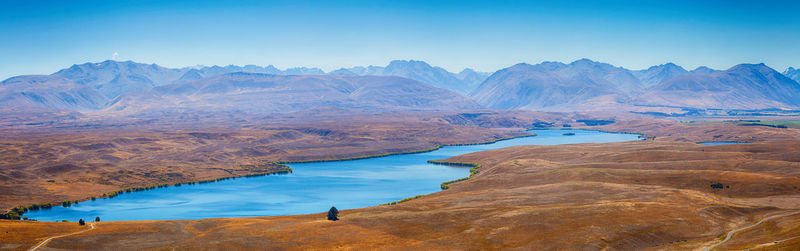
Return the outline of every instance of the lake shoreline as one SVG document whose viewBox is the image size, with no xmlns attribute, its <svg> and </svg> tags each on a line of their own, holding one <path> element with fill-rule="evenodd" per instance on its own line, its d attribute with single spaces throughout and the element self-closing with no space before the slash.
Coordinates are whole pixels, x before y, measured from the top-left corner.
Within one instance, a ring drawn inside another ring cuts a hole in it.
<svg viewBox="0 0 800 251">
<path fill-rule="evenodd" d="M 339 162 L 353 160 L 361 160 L 378 158 L 399 155 L 419 154 L 439 150 L 447 146 L 465 146 L 486 145 L 496 143 L 502 141 L 520 138 L 525 138 L 539 136 L 537 133 L 530 133 L 529 134 L 495 139 L 481 142 L 473 143 L 457 144 L 437 145 L 437 147 L 425 149 L 401 152 L 379 155 L 362 156 L 349 158 L 344 158 L 335 160 L 331 159 L 321 160 L 297 161 L 293 162 L 288 161 L 282 162 L 273 162 L 274 165 L 286 166 L 288 171 L 282 173 L 291 173 L 291 170 L 287 164 L 307 164 L 314 163 Z M 562 136 L 560 130 L 545 129 L 542 131 L 552 131 L 556 134 L 550 135 L 538 143 L 518 143 L 522 145 L 531 144 L 537 144 L 544 143 L 545 145 L 552 144 L 575 144 L 596 142 L 593 140 L 600 140 L 598 143 L 606 142 L 604 136 L 598 137 L 597 133 L 622 135 L 619 133 L 610 133 L 593 130 L 581 130 L 589 133 L 583 135 L 590 138 L 582 138 L 576 142 L 572 140 L 563 141 L 560 137 Z M 470 163 L 471 168 L 470 171 L 469 176 L 452 180 L 438 181 L 440 191 L 446 189 L 447 185 L 456 182 L 466 180 L 478 173 L 479 165 L 474 165 L 474 163 Z M 117 191 L 119 195 L 123 191 L 126 193 L 132 193 L 142 191 L 146 191 L 157 188 L 179 187 L 184 184 L 179 185 L 162 185 L 144 189 L 125 189 Z M 201 182 L 189 182 L 188 184 L 208 183 L 249 176 L 251 175 L 243 175 L 245 176 L 227 177 L 222 177 Z M 443 164 L 436 161 L 444 157 L 453 157 L 448 155 L 446 156 L 437 156 L 431 159 L 421 160 L 429 164 Z M 373 206 L 387 204 L 391 204 L 392 202 L 387 203 L 379 203 L 367 205 L 361 205 L 351 208 L 357 208 Z M 516 143 L 511 143 L 504 145 L 499 145 L 498 148 L 501 148 L 511 146 Z M 428 191 L 418 193 L 426 195 L 437 192 L 438 191 Z M 294 212 L 293 213 L 281 214 L 273 214 L 276 215 L 285 215 L 306 214 Z M 203 219 L 201 218 L 163 218 L 166 219 Z M 492 149 L 478 148 L 473 151 L 481 151 L 490 150 Z M 242 216 L 231 216 L 234 217 L 249 217 L 249 213 L 246 213 Z M 272 175 L 276 173 L 259 174 L 258 176 Z M 407 190 L 403 189 L 403 191 L 420 190 L 426 190 L 424 189 L 415 189 Z M 270 216 L 274 213 L 267 213 L 262 216 Z M 398 202 L 408 201 L 405 199 L 393 202 Z M 268 209 L 261 209 L 264 210 L 275 210 L 275 208 L 270 208 Z M 417 198 L 422 197 L 419 195 L 410 198 Z M 219 216 L 211 216 L 207 218 L 216 218 Z M 98 204 L 90 204 L 90 208 Z M 624 141 L 635 140 L 633 139 L 625 139 Z M 560 143 L 553 143 L 552 139 Z M 152 207 L 158 207 L 159 204 L 156 204 Z M 613 141 L 608 142 L 617 142 L 618 138 Z M 115 196 L 105 197 L 106 198 L 112 198 Z M 584 142 L 583 140 L 589 140 L 588 142 Z M 31 217 L 36 219 L 36 215 Z M 129 219 L 123 219 L 123 221 L 127 221 Z M 359 203 L 357 202 L 347 202 L 350 203 Z M 454 156 L 466 153 L 460 153 Z M 462 150 L 454 150 L 457 152 Z M 275 190 L 279 194 L 283 194 Z M 220 216 L 224 218 L 228 216 Z M 236 182 L 242 184 L 246 183 Z M 293 209 L 296 211 L 300 209 Z M 450 152 L 449 150 L 444 153 Z M 237 212 L 242 210 L 236 210 Z M 523 141 L 527 142 L 531 141 Z"/>
<path fill-rule="evenodd" d="M 538 136 L 534 133 L 528 133 L 530 134 L 499 138 L 491 140 L 473 143 L 445 144 L 438 144 L 434 147 L 425 149 L 389 153 L 373 155 L 367 155 L 343 158 L 327 159 L 318 159 L 294 161 L 276 161 L 269 164 L 278 165 L 289 170 L 279 170 L 271 172 L 257 172 L 235 176 L 228 176 L 170 184 L 161 183 L 147 186 L 129 187 L 114 191 L 110 191 L 97 196 L 92 196 L 78 200 L 67 200 L 59 202 L 51 202 L 37 203 L 26 206 L 21 205 L 13 208 L 0 215 L 0 219 L 22 220 L 26 212 L 33 210 L 46 210 L 53 207 L 62 206 L 68 207 L 81 202 L 92 201 L 99 198 L 106 199 L 110 199 L 120 194 L 126 193 L 146 191 L 154 189 L 208 183 L 232 179 L 273 175 L 278 174 L 285 174 L 293 172 L 287 164 L 300 163 L 309 163 L 330 162 L 356 160 L 385 157 L 389 156 L 411 154 L 430 152 L 435 151 L 447 146 L 462 146 L 492 144 L 501 141 L 518 138 Z M 526 132 L 530 130 L 525 130 L 521 132 Z"/>
</svg>

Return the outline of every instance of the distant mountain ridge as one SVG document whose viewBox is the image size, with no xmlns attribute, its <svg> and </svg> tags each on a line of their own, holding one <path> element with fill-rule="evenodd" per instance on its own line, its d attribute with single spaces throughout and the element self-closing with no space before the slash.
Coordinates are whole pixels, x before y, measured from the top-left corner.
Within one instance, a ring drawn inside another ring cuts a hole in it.
<svg viewBox="0 0 800 251">
<path fill-rule="evenodd" d="M 77 84 L 87 86 L 96 89 L 108 99 L 112 99 L 122 94 L 132 92 L 148 90 L 156 86 L 168 84 L 180 77 L 184 70 L 180 69 L 172 69 L 166 68 L 153 64 L 143 64 L 130 61 L 120 62 L 108 60 L 100 63 L 87 63 L 79 65 L 75 65 L 52 74 L 54 76 L 68 79 Z"/>
<path fill-rule="evenodd" d="M 783 74 L 791 79 L 792 79 L 797 82 L 800 82 L 800 69 L 796 69 L 792 67 L 789 67 Z"/>
<path fill-rule="evenodd" d="M 602 97 L 614 99 L 622 97 L 627 93 L 641 90 L 635 77 L 628 72 L 612 66 L 587 60 L 580 60 L 569 64 L 565 64 L 558 62 L 545 62 L 535 65 L 522 63 L 498 71 L 493 74 L 476 89 L 471 95 L 477 102 L 489 108 L 502 109 L 542 109 L 560 105 L 574 105 Z M 616 80 L 620 80 L 624 84 L 619 84 Z"/>
<path fill-rule="evenodd" d="M 432 110 L 479 109 L 480 105 L 469 99 L 450 91 L 405 78 L 390 76 L 345 76 L 323 75 L 281 75 L 254 73 L 235 72 L 183 83 L 160 86 L 149 91 L 132 93 L 122 96 L 106 109 L 111 112 L 134 114 L 137 113 L 173 109 L 204 111 L 240 111 L 254 113 L 278 113 L 298 111 L 322 107 L 332 107 L 340 109 L 379 110 Z"/>
<path fill-rule="evenodd" d="M 645 70 L 633 71 L 633 73 L 641 82 L 644 87 L 650 87 L 658 84 L 665 80 L 667 80 L 684 74 L 688 74 L 689 72 L 683 68 L 672 63 L 669 63 L 660 65 L 656 66 L 653 66 Z"/>
<path fill-rule="evenodd" d="M 670 79 L 655 86 L 645 94 L 638 99 L 638 103 L 646 104 L 661 105 L 669 104 L 674 106 L 702 108 L 733 109 L 765 109 L 770 108 L 797 109 L 800 105 L 800 85 L 795 81 L 767 66 L 763 64 L 741 64 L 724 71 L 715 72 L 708 74 L 687 74 Z"/>
<path fill-rule="evenodd" d="M 422 82 L 438 87 L 454 91 L 463 95 L 467 95 L 488 77 L 488 73 L 477 72 L 471 69 L 467 68 L 458 73 L 452 73 L 440 67 L 432 66 L 423 61 L 409 60 L 394 60 L 384 67 L 377 66 L 342 68 L 331 72 L 331 74 L 340 75 L 345 75 L 352 74 L 360 76 L 366 76 L 370 75 L 379 76 L 398 76 L 416 80 Z"/>
<path fill-rule="evenodd" d="M 94 88 L 86 85 L 77 84 L 71 80 L 56 76 L 48 75 L 24 75 L 10 78 L 0 82 L 0 110 L 44 108 L 84 111 L 101 109 L 105 107 L 110 99 Z"/>
<path fill-rule="evenodd" d="M 137 93 L 152 93 L 164 86 L 173 86 L 211 79 L 225 80 L 215 77 L 238 73 L 250 73 L 270 75 L 332 76 L 325 81 L 341 81 L 350 77 L 366 76 L 383 77 L 397 76 L 411 83 L 449 90 L 472 99 L 485 108 L 500 109 L 523 109 L 568 111 L 573 110 L 618 109 L 625 106 L 655 106 L 726 109 L 763 109 L 767 108 L 800 109 L 800 96 L 798 92 L 800 70 L 790 67 L 781 74 L 763 64 L 743 64 L 721 71 L 702 66 L 690 71 L 670 62 L 636 71 L 586 59 L 582 59 L 567 64 L 559 62 L 544 62 L 534 65 L 521 63 L 490 74 L 478 72 L 468 68 L 456 74 L 422 61 L 408 60 L 393 60 L 386 67 L 374 66 L 343 68 L 327 73 L 318 68 L 299 67 L 281 70 L 271 65 L 265 66 L 248 65 L 242 66 L 200 66 L 175 69 L 152 64 L 112 61 L 74 65 L 50 75 L 32 75 L 16 76 L 0 82 L 0 110 L 36 108 L 81 111 L 102 110 L 124 99 L 133 104 L 129 99 Z M 374 81 L 391 81 L 386 78 L 369 78 Z"/>
<path fill-rule="evenodd" d="M 545 62 L 536 65 L 520 64 L 495 72 L 474 91 L 470 95 L 474 100 L 488 108 L 501 109 L 523 109 L 568 111 L 572 110 L 617 109 L 624 106 L 653 106 L 728 109 L 765 109 L 769 108 L 792 109 L 800 109 L 800 84 L 786 76 L 796 72 L 788 70 L 782 74 L 763 64 L 741 64 L 724 71 L 715 70 L 705 67 L 699 67 L 692 71 L 687 71 L 681 67 L 670 63 L 651 67 L 645 70 L 633 71 L 586 59 L 582 59 L 569 64 L 554 62 Z"/>
<path fill-rule="evenodd" d="M 125 94 L 147 91 L 160 86 L 184 83 L 237 72 L 257 73 L 279 75 L 326 75 L 324 71 L 318 68 L 298 67 L 281 70 L 271 65 L 265 67 L 254 65 L 237 66 L 233 65 L 223 66 L 202 66 L 178 68 L 167 68 L 152 64 L 145 64 L 128 61 L 118 61 L 106 60 L 105 62 L 77 64 L 49 75 L 30 75 L 13 77 L 3 81 L 0 87 L 0 103 L 12 107 L 20 106 L 83 111 L 103 109 Z M 468 70 L 462 78 L 439 67 L 433 67 L 422 61 L 407 61 L 395 60 L 386 67 L 370 66 L 336 70 L 330 73 L 332 75 L 349 76 L 400 76 L 464 94 L 468 88 L 473 88 L 488 75 Z M 43 88 L 43 86 L 58 86 L 58 89 Z"/>
<path fill-rule="evenodd" d="M 342 68 L 326 73 L 322 70 L 318 68 L 311 68 L 303 67 L 289 68 L 282 71 L 271 65 L 264 67 L 254 65 L 238 66 L 230 65 L 222 67 L 220 66 L 214 66 L 197 68 L 186 71 L 182 77 L 174 83 L 178 83 L 235 72 L 262 73 L 278 75 L 326 75 L 324 74 L 343 76 L 397 76 L 415 80 L 438 87 L 458 92 L 464 96 L 471 91 L 487 78 L 489 74 L 477 72 L 471 69 L 465 69 L 459 74 L 452 73 L 440 67 L 432 66 L 423 61 L 407 60 L 393 60 L 386 67 L 378 66 L 359 66 L 348 68 Z"/>
</svg>

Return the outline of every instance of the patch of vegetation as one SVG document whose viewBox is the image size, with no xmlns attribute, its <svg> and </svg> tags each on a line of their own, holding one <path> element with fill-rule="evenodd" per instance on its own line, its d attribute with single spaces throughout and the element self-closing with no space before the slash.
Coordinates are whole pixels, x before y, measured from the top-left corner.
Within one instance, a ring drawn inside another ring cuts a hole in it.
<svg viewBox="0 0 800 251">
<path fill-rule="evenodd" d="M 470 167 L 470 175 L 467 177 L 441 183 L 440 187 L 443 191 L 449 189 L 450 184 L 470 179 L 476 175 L 480 172 L 481 165 L 477 163 L 455 162 L 451 162 L 435 160 L 429 160 L 426 162 L 433 164 L 445 165 L 449 166 Z"/>
<path fill-rule="evenodd" d="M 340 161 L 357 160 L 364 159 L 384 157 L 394 155 L 398 155 L 411 154 L 431 152 L 439 149 L 446 146 L 462 146 L 477 145 L 490 144 L 505 140 L 515 139 L 516 138 L 529 137 L 536 136 L 535 132 L 525 135 L 516 136 L 497 138 L 483 142 L 471 143 L 447 144 L 438 144 L 433 147 L 425 149 L 400 152 L 368 155 L 351 157 L 336 158 L 322 159 L 302 160 L 290 161 L 285 161 L 275 162 L 280 164 L 303 163 L 331 162 Z"/>
<path fill-rule="evenodd" d="M 532 122 L 532 127 L 535 128 L 548 128 L 555 127 L 555 125 L 554 123 L 538 121 L 533 123 Z"/>
<path fill-rule="evenodd" d="M 737 125 L 742 126 L 762 126 L 776 128 L 788 128 L 787 126 L 783 125 L 777 125 L 761 123 L 740 123 Z"/>
<path fill-rule="evenodd" d="M 719 189 L 730 188 L 730 187 L 728 184 L 727 186 L 721 183 L 717 182 L 713 183 L 709 186 L 713 189 Z"/>
<path fill-rule="evenodd" d="M 338 217 L 339 210 L 332 206 L 328 212 L 327 219 L 331 221 L 335 221 L 339 220 Z"/>
<path fill-rule="evenodd" d="M 417 196 L 401 199 L 402 200 L 386 203 L 380 205 L 394 205 L 405 202 L 416 199 L 424 197 L 426 195 L 417 195 Z"/>
<path fill-rule="evenodd" d="M 576 120 L 576 122 L 584 123 L 585 125 L 590 126 L 599 126 L 611 124 L 615 123 L 615 121 L 613 120 L 601 120 L 587 119 L 583 119 L 581 120 Z"/>
<path fill-rule="evenodd" d="M 759 120 L 745 121 L 741 120 L 739 121 L 746 122 L 753 122 L 752 126 L 756 126 L 756 124 L 759 126 L 765 126 L 779 128 L 791 128 L 800 129 L 800 120 Z M 744 124 L 740 124 L 738 125 L 742 125 Z"/>
</svg>

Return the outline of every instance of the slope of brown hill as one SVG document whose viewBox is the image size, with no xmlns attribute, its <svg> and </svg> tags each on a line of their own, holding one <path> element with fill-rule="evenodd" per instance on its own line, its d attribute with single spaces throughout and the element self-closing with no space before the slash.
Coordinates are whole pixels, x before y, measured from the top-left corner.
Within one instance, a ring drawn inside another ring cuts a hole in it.
<svg viewBox="0 0 800 251">
<path fill-rule="evenodd" d="M 553 146 L 518 146 L 454 157 L 447 161 L 482 163 L 483 167 L 478 175 L 467 181 L 453 184 L 450 189 L 400 204 L 342 211 L 338 222 L 327 221 L 323 214 L 271 217 L 177 221 L 104 222 L 94 231 L 53 241 L 48 248 L 110 248 L 123 246 L 127 248 L 188 249 L 274 248 L 279 249 L 489 249 L 610 249 L 615 250 L 646 249 L 692 249 L 711 245 L 721 240 L 727 232 L 753 223 L 769 215 L 800 210 L 800 163 L 796 155 L 800 148 L 797 140 L 719 146 L 703 146 L 692 143 L 656 140 L 605 144 L 588 144 Z M 735 244 L 740 247 L 760 244 L 771 237 L 748 232 L 760 236 L 751 243 Z M 780 231 L 797 231 L 790 226 L 782 226 Z M 711 186 L 718 183 L 722 188 Z"/>
</svg>

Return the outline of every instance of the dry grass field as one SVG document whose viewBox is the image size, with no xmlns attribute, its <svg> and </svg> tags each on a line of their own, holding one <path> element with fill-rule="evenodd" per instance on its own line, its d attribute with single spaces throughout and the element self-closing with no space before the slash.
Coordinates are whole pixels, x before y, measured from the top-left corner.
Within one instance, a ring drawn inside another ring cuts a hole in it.
<svg viewBox="0 0 800 251">
<path fill-rule="evenodd" d="M 721 241 L 729 231 L 751 225 L 766 217 L 800 211 L 800 141 L 791 138 L 773 139 L 798 134 L 795 129 L 758 128 L 746 127 L 749 131 L 741 131 L 737 128 L 702 128 L 698 131 L 677 126 L 672 129 L 652 130 L 648 135 L 674 131 L 687 132 L 687 141 L 705 140 L 701 133 L 711 130 L 735 133 L 740 136 L 721 136 L 727 139 L 771 134 L 764 140 L 755 137 L 757 143 L 733 145 L 707 146 L 672 140 L 666 134 L 653 140 L 620 143 L 553 146 L 519 146 L 453 157 L 447 161 L 482 163 L 483 169 L 472 179 L 451 185 L 450 189 L 397 205 L 381 206 L 342 211 L 338 222 L 328 222 L 323 214 L 270 217 L 170 221 L 104 222 L 96 224 L 97 229 L 81 234 L 53 240 L 46 247 L 62 249 L 84 248 L 107 249 L 122 247 L 129 249 L 301 249 L 307 250 L 368 249 L 506 249 L 629 250 L 633 249 L 674 250 L 699 249 Z M 796 249 L 800 243 L 798 237 L 800 214 L 772 219 L 738 233 L 717 249 L 741 249 L 750 247 Z M 712 188 L 718 182 L 724 188 Z"/>
<path fill-rule="evenodd" d="M 722 241 L 728 232 L 751 225 L 767 217 L 800 211 L 800 130 L 790 128 L 742 127 L 713 124 L 689 125 L 667 120 L 631 120 L 595 128 L 609 131 L 636 132 L 657 137 L 653 140 L 618 143 L 551 146 L 519 146 L 459 156 L 447 160 L 454 162 L 473 162 L 482 164 L 481 172 L 470 180 L 453 184 L 446 190 L 400 204 L 341 211 L 339 222 L 326 221 L 323 213 L 291 216 L 194 220 L 115 222 L 96 222 L 96 230 L 52 240 L 45 248 L 66 249 L 281 249 L 326 250 L 403 249 L 447 250 L 550 249 L 583 250 L 676 250 L 701 249 Z M 448 123 L 453 133 L 433 141 L 424 128 L 432 125 L 421 123 L 401 126 L 391 123 L 362 125 L 372 129 L 358 130 L 339 127 L 334 132 L 348 131 L 340 140 L 323 141 L 326 136 L 303 136 L 288 142 L 313 142 L 314 147 L 341 149 L 335 156 L 396 150 L 417 149 L 436 143 L 483 140 L 517 131 L 506 127 L 470 126 Z M 241 130 L 197 137 L 187 133 L 163 133 L 172 136 L 137 147 L 138 151 L 159 145 L 162 157 L 134 157 L 136 150 L 115 146 L 113 154 L 129 153 L 125 163 L 135 163 L 136 158 L 153 158 L 147 161 L 166 161 L 178 155 L 166 155 L 186 144 L 195 146 L 182 161 L 201 163 L 217 157 L 222 164 L 240 157 L 233 142 L 250 142 L 297 129 Z M 800 213 L 768 220 L 739 232 L 717 249 L 774 248 L 790 250 L 800 248 Z M 80 231 L 76 223 L 41 223 L 1 221 L 0 230 L 26 234 L 3 240 L 3 248 L 24 249 L 45 238 L 69 230 Z M 403 148 L 364 144 L 363 136 L 384 142 L 397 142 L 396 132 L 417 137 L 403 137 L 412 143 Z M 175 162 L 175 169 L 192 178 L 231 174 L 196 171 L 201 169 L 215 170 L 211 164 L 192 170 Z M 302 150 L 286 151 L 291 143 L 273 146 L 287 152 L 274 158 L 319 158 Z M 695 141 L 754 141 L 750 144 L 702 146 Z M 332 142 L 361 142 L 361 147 L 335 147 Z M 205 146 L 214 150 L 215 155 L 196 160 Z M 129 176 L 140 182 L 150 182 L 140 172 Z M 73 177 L 92 176 L 91 172 L 83 171 Z M 444 120 L 421 120 L 427 123 L 440 123 Z M 59 141 L 38 143 L 57 146 Z M 104 188 L 98 185 L 94 186 L 99 193 Z M 110 186 L 129 184 L 120 182 Z"/>
<path fill-rule="evenodd" d="M 300 113 L 259 119 L 215 116 L 204 118 L 185 118 L 177 116 L 152 122 L 149 118 L 126 121 L 98 121 L 85 118 L 74 122 L 51 125 L 0 127 L 0 208 L 5 209 L 39 203 L 81 200 L 126 188 L 179 183 L 259 173 L 265 170 L 251 166 L 272 162 L 356 157 L 428 149 L 438 145 L 483 142 L 508 137 L 527 135 L 522 129 L 530 125 L 534 117 L 556 121 L 556 116 L 538 113 L 429 113 L 400 112 L 376 114 L 326 115 L 322 113 Z"/>
</svg>

